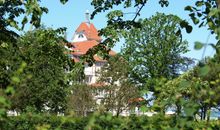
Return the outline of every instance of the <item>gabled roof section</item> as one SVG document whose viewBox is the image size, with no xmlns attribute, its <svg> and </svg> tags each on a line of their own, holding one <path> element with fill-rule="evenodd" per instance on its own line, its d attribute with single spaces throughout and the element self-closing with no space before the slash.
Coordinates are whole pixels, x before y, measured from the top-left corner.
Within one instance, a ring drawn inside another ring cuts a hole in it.
<svg viewBox="0 0 220 130">
<path fill-rule="evenodd" d="M 76 42 L 74 42 L 72 43 L 73 47 L 73 54 L 78 55 L 82 55 L 86 54 L 86 53 L 88 50 L 96 45 L 98 45 L 98 42 L 94 40 L 92 40 L 90 41 Z"/>
<path fill-rule="evenodd" d="M 88 40 L 94 40 L 100 42 L 101 41 L 101 37 L 99 35 L 98 37 L 98 32 L 94 25 L 92 23 L 88 22 L 82 22 L 79 26 L 76 31 L 76 33 L 82 33 L 86 36 Z"/>
<path fill-rule="evenodd" d="M 89 40 L 91 41 L 74 42 L 72 44 L 73 48 L 72 46 L 72 50 L 73 52 L 72 51 L 73 56 L 78 56 L 85 55 L 89 49 L 99 44 L 98 42 L 94 40 Z M 94 55 L 94 57 L 95 61 L 106 62 L 106 60 L 104 60 L 100 57 L 96 55 Z M 111 56 L 117 55 L 115 54 L 117 53 L 111 50 L 109 52 L 110 57 Z M 76 62 L 77 62 L 77 60 L 73 60 Z"/>
<path fill-rule="evenodd" d="M 85 41 L 79 42 L 73 42 L 72 44 L 73 46 L 72 50 L 73 48 L 73 53 L 71 54 L 76 55 L 82 55 L 86 54 L 87 51 L 91 48 L 99 44 L 97 41 L 93 40 L 89 41 Z M 110 56 L 116 55 L 116 52 L 115 52 L 111 50 L 109 51 L 109 55 L 112 55 Z"/>
<path fill-rule="evenodd" d="M 83 34 L 86 38 L 86 40 L 74 40 L 74 42 L 72 42 L 70 46 L 72 50 L 72 53 L 71 53 L 75 59 L 73 60 L 77 62 L 79 59 L 81 55 L 85 55 L 90 48 L 92 48 L 97 45 L 100 44 L 101 40 L 101 38 L 102 37 L 98 36 L 98 32 L 94 25 L 88 20 L 86 21 L 88 22 L 82 22 L 76 30 L 74 36 L 78 36 L 79 34 Z M 107 61 L 101 58 L 103 57 L 96 55 L 94 55 L 94 57 L 95 61 L 104 62 L 106 62 Z M 110 50 L 109 53 L 110 56 L 116 55 L 116 53 L 114 51 Z"/>
</svg>

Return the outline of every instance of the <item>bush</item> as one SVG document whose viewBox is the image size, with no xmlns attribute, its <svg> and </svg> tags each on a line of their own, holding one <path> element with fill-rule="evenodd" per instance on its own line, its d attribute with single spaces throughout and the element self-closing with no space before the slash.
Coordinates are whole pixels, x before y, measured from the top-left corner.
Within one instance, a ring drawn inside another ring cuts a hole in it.
<svg viewBox="0 0 220 130">
<path fill-rule="evenodd" d="M 210 122 L 204 121 L 191 121 L 184 117 L 180 118 L 175 116 L 165 117 L 159 114 L 152 117 L 142 116 L 137 116 L 133 115 L 129 117 L 121 117 L 123 116 L 116 117 L 109 114 L 94 114 L 89 117 L 82 117 L 64 116 L 60 116 L 45 114 L 37 114 L 28 113 L 18 116 L 8 117 L 8 120 L 0 120 L 0 130 L 55 130 L 53 129 L 60 130 L 82 130 L 86 129 L 99 130 L 104 130 L 102 129 L 109 130 L 148 130 L 155 129 L 153 130 L 176 129 L 185 129 L 190 130 L 199 129 L 220 130 L 220 121 L 208 121 Z"/>
<path fill-rule="evenodd" d="M 86 125 L 89 119 L 85 118 L 67 117 L 52 115 L 33 114 L 28 113 L 27 114 L 23 114 L 19 116 L 17 116 L 9 117 L 8 120 L 2 121 L 0 123 L 0 129 L 5 130 L 33 130 L 40 129 L 38 130 L 47 129 L 52 130 L 56 129 L 72 130 L 79 130 L 83 129 Z"/>
</svg>

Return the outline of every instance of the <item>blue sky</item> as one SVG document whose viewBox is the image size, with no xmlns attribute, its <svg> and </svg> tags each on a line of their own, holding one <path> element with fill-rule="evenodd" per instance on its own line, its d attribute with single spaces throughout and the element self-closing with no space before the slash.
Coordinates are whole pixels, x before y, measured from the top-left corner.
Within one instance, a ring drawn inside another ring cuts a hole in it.
<svg viewBox="0 0 220 130">
<path fill-rule="evenodd" d="M 58 1 L 60 0 L 49 0 L 45 1 L 42 1 L 40 5 L 48 7 L 49 11 L 49 13 L 48 14 L 44 14 L 42 18 L 42 23 L 48 27 L 58 28 L 59 27 L 67 27 L 67 37 L 70 41 L 72 37 L 76 28 L 78 27 L 81 22 L 85 21 L 85 14 L 86 10 L 93 11 L 93 7 L 90 4 L 91 0 L 70 0 L 64 5 L 63 5 Z M 157 12 L 162 12 L 168 14 L 174 14 L 179 16 L 180 18 L 185 19 L 191 23 L 190 19 L 188 16 L 188 12 L 184 11 L 184 7 L 188 5 L 194 5 L 195 0 L 169 0 L 170 2 L 169 6 L 167 7 L 161 8 L 159 4 L 158 5 L 158 0 L 149 0 L 147 4 L 143 9 L 139 18 L 148 18 L 153 15 Z M 184 55 L 192 58 L 201 59 L 203 50 L 197 51 L 193 49 L 194 43 L 196 41 L 200 41 L 204 43 L 215 43 L 216 41 L 215 39 L 206 28 L 198 28 L 194 26 L 193 27 L 193 31 L 191 34 L 183 33 L 183 38 L 185 39 L 189 42 L 189 46 L 190 52 Z M 104 13 L 98 14 L 92 21 L 92 22 L 96 27 L 98 29 L 105 27 L 106 23 L 106 12 Z M 210 56 L 214 54 L 214 50 L 210 47 L 207 47 L 205 54 L 206 56 Z M 113 49 L 114 50 L 118 52 L 119 52 L 121 47 L 123 43 L 119 42 Z M 123 10 L 128 12 L 133 11 L 135 11 L 135 9 L 131 9 L 125 10 L 121 7 L 117 7 L 114 9 L 123 9 Z M 130 14 L 131 15 L 125 15 L 126 20 L 127 19 L 134 17 Z"/>
</svg>

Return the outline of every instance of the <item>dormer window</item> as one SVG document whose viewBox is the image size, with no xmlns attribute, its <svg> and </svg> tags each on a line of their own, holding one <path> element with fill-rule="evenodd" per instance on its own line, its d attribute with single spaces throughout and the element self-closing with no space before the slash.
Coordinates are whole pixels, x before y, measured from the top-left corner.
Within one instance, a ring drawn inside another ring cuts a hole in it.
<svg viewBox="0 0 220 130">
<path fill-rule="evenodd" d="M 84 38 L 83 34 L 79 34 L 78 37 L 79 38 Z"/>
</svg>

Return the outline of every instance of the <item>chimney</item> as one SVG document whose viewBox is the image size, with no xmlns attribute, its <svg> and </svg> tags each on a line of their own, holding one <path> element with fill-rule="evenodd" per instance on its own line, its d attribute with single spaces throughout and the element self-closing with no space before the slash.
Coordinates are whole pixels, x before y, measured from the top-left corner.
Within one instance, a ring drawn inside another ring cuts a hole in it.
<svg viewBox="0 0 220 130">
<path fill-rule="evenodd" d="M 86 10 L 85 16 L 86 18 L 86 23 L 90 24 L 90 15 L 89 10 Z"/>
</svg>

